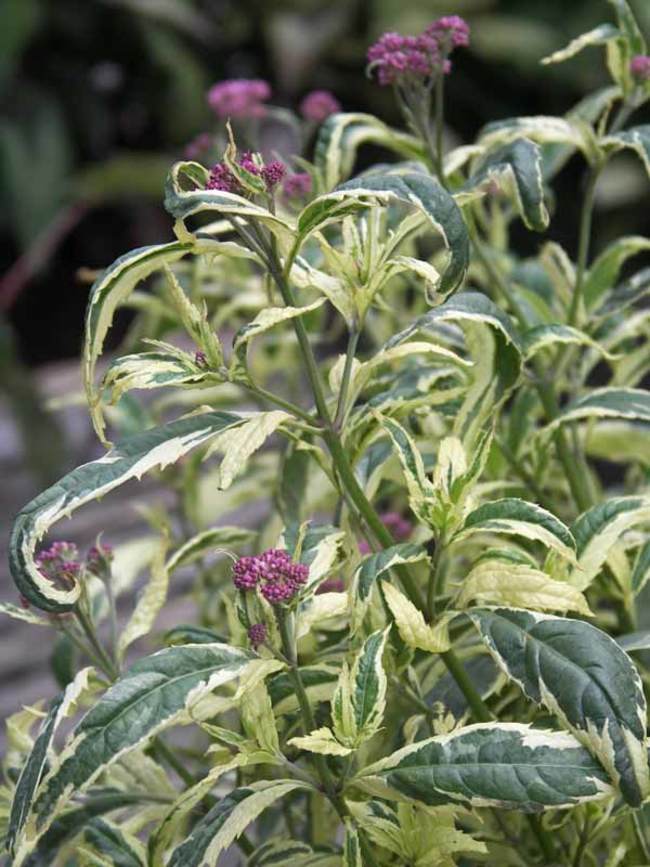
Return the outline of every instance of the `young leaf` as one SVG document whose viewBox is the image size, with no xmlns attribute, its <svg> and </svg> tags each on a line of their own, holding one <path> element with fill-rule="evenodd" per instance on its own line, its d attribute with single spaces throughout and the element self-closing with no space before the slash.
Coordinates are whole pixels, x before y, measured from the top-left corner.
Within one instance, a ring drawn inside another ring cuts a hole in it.
<svg viewBox="0 0 650 867">
<path fill-rule="evenodd" d="M 575 561 L 576 543 L 569 529 L 557 518 L 546 510 L 532 503 L 515 498 L 504 498 L 478 507 L 467 516 L 462 527 L 454 538 L 459 541 L 476 532 L 515 535 L 539 542 L 556 551 L 571 561 Z"/>
<path fill-rule="evenodd" d="M 397 544 L 365 557 L 355 572 L 352 581 L 350 592 L 354 605 L 354 622 L 358 628 L 362 621 L 369 604 L 372 591 L 379 579 L 394 566 L 417 562 L 427 557 L 427 552 L 422 546 L 415 543 L 406 542 Z"/>
<path fill-rule="evenodd" d="M 420 520 L 428 522 L 429 514 L 428 503 L 433 500 L 435 492 L 432 482 L 427 478 L 422 457 L 415 443 L 407 431 L 396 420 L 386 417 L 378 417 L 379 422 L 385 429 L 390 437 L 401 464 L 408 490 L 410 507 Z"/>
<path fill-rule="evenodd" d="M 211 412 L 182 419 L 135 435 L 122 441 L 98 460 L 85 464 L 72 471 L 25 506 L 15 520 L 12 532 L 9 557 L 12 576 L 20 592 L 33 604 L 46 611 L 61 612 L 71 609 L 79 597 L 80 589 L 76 583 L 70 590 L 59 587 L 42 575 L 34 560 L 35 547 L 51 526 L 63 517 L 67 517 L 79 507 L 105 494 L 134 477 L 139 478 L 150 470 L 172 464 L 192 449 L 208 442 L 225 429 L 242 424 L 242 417 L 231 413 Z"/>
<path fill-rule="evenodd" d="M 401 637 L 405 644 L 415 649 L 419 649 L 432 653 L 441 653 L 447 651 L 451 645 L 448 630 L 449 620 L 453 618 L 453 614 L 442 618 L 434 627 L 425 623 L 423 615 L 403 593 L 387 582 L 382 582 L 383 591 L 388 605 L 394 618 Z"/>
<path fill-rule="evenodd" d="M 646 736 L 646 703 L 639 676 L 631 660 L 608 634 L 585 622 L 509 608 L 471 609 L 468 614 L 495 659 L 531 700 L 543 705 L 560 719 L 605 767 L 629 804 L 637 807 L 650 791 Z"/>
<path fill-rule="evenodd" d="M 407 798 L 431 805 L 438 805 L 447 801 L 468 803 L 473 806 L 536 812 L 549 808 L 561 809 L 610 796 L 612 792 L 607 776 L 600 765 L 574 737 L 566 732 L 537 730 L 517 723 L 483 723 L 462 728 L 450 734 L 434 737 L 408 746 L 362 770 L 353 782 L 361 787 L 388 798 Z"/>
<path fill-rule="evenodd" d="M 199 867 L 207 863 L 215 864 L 219 856 L 242 832 L 253 821 L 272 803 L 285 795 L 298 789 L 309 789 L 305 783 L 291 780 L 264 780 L 236 789 L 218 802 L 194 827 L 184 842 L 174 850 L 169 863 L 169 867 Z"/>
<path fill-rule="evenodd" d="M 220 644 L 200 644 L 168 648 L 136 662 L 127 673 L 112 686 L 80 721 L 58 761 L 42 784 L 33 806 L 34 833 L 30 838 L 32 844 L 45 832 L 55 815 L 73 794 L 83 791 L 113 762 L 157 732 L 183 720 L 186 705 L 201 694 L 210 692 L 219 685 L 239 677 L 256 658 L 246 651 Z"/>
<path fill-rule="evenodd" d="M 288 743 L 300 749 L 319 754 L 325 755 L 346 756 L 353 752 L 353 748 L 342 744 L 337 739 L 333 732 L 327 727 L 322 727 L 309 733 L 308 735 L 291 738 Z"/>
<path fill-rule="evenodd" d="M 449 252 L 448 262 L 435 288 L 437 293 L 436 303 L 441 302 L 458 288 L 464 279 L 469 263 L 469 240 L 462 214 L 451 196 L 440 184 L 428 175 L 415 173 L 398 174 L 384 173 L 351 180 L 340 186 L 333 192 L 317 198 L 304 209 L 298 219 L 300 242 L 304 242 L 308 236 L 326 225 L 360 209 L 380 205 L 387 206 L 396 201 L 411 205 L 419 209 L 435 231 L 441 234 Z"/>
<path fill-rule="evenodd" d="M 476 565 L 464 580 L 455 602 L 457 608 L 463 609 L 473 600 L 480 605 L 498 605 L 527 608 L 534 610 L 567 612 L 572 610 L 587 616 L 593 615 L 586 600 L 581 592 L 571 585 L 563 581 L 554 580 L 538 569 L 525 565 L 503 563 L 494 560 Z"/>
<path fill-rule="evenodd" d="M 388 630 L 374 632 L 368 637 L 356 657 L 351 670 L 345 664 L 332 701 L 332 715 L 334 723 L 334 734 L 340 743 L 355 748 L 378 732 L 384 715 L 387 680 L 382 660 Z"/>
<path fill-rule="evenodd" d="M 613 25 L 606 23 L 598 26 L 589 31 L 582 34 L 574 39 L 564 48 L 555 52 L 541 60 L 541 64 L 550 64 L 559 63 L 569 59 L 581 52 L 584 48 L 592 46 L 606 45 L 611 41 L 618 38 L 621 34 L 620 30 Z"/>
</svg>

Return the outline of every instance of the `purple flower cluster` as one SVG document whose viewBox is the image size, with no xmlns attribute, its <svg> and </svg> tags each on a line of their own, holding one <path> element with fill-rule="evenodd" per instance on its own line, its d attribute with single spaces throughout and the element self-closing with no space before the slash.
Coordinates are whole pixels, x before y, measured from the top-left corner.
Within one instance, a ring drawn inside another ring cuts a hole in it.
<svg viewBox="0 0 650 867">
<path fill-rule="evenodd" d="M 396 542 L 402 542 L 409 538 L 413 531 L 413 527 L 412 523 L 403 517 L 397 512 L 392 511 L 381 514 L 380 516 L 384 525 L 392 534 Z M 367 554 L 371 552 L 371 548 L 365 540 L 359 542 L 359 551 L 363 554 Z"/>
<path fill-rule="evenodd" d="M 637 55 L 630 61 L 630 72 L 634 78 L 643 82 L 650 81 L 650 56 L 646 55 Z"/>
<path fill-rule="evenodd" d="M 446 16 L 434 22 L 420 36 L 407 36 L 394 32 L 384 33 L 377 42 L 370 47 L 367 54 L 370 72 L 376 70 L 379 84 L 384 86 L 396 83 L 406 79 L 425 80 L 433 78 L 441 73 L 447 74 L 452 68 L 447 56 L 457 47 L 469 45 L 469 28 L 466 22 L 458 16 Z"/>
<path fill-rule="evenodd" d="M 268 634 L 266 625 L 262 623 L 257 623 L 250 626 L 248 630 L 248 637 L 252 645 L 255 649 L 266 641 Z"/>
<path fill-rule="evenodd" d="M 306 120 L 321 123 L 329 116 L 338 112 L 341 110 L 341 105 L 334 95 L 330 91 L 324 90 L 316 90 L 307 94 L 300 103 L 300 112 Z"/>
<path fill-rule="evenodd" d="M 262 104 L 271 97 L 271 87 L 266 81 L 247 79 L 231 79 L 213 85 L 208 92 L 207 96 L 208 104 L 219 118 L 255 118 L 263 116 L 267 108 Z"/>
<path fill-rule="evenodd" d="M 74 543 L 61 541 L 54 542 L 47 548 L 42 550 L 35 559 L 37 567 L 43 576 L 55 583 L 66 585 L 74 584 L 81 569 L 81 565 L 78 559 L 78 549 Z"/>
<path fill-rule="evenodd" d="M 284 196 L 288 199 L 303 199 L 311 193 L 312 189 L 312 179 L 310 174 L 305 172 L 289 174 L 284 181 L 282 189 Z"/>
<path fill-rule="evenodd" d="M 290 601 L 307 581 L 309 570 L 307 566 L 293 562 L 288 552 L 277 549 L 270 549 L 259 555 L 241 557 L 235 563 L 233 569 L 233 582 L 238 590 L 245 592 L 259 587 L 263 597 L 272 604 L 281 604 Z"/>
<path fill-rule="evenodd" d="M 286 173 L 286 168 L 282 162 L 275 160 L 265 165 L 260 165 L 254 158 L 252 152 L 245 152 L 238 161 L 238 165 L 250 174 L 261 177 L 264 181 L 269 192 L 283 179 Z M 228 192 L 240 195 L 244 195 L 244 190 L 232 171 L 224 162 L 215 164 L 210 171 L 206 189 Z"/>
</svg>

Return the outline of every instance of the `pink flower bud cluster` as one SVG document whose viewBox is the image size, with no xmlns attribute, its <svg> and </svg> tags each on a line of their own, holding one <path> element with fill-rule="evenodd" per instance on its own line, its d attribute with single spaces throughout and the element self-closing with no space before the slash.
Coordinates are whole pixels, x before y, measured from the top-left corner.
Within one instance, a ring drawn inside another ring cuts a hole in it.
<svg viewBox="0 0 650 867">
<path fill-rule="evenodd" d="M 409 538 L 414 529 L 412 523 L 395 511 L 390 511 L 382 514 L 380 516 L 384 525 L 392 534 L 396 542 L 402 542 Z M 365 540 L 359 542 L 359 551 L 363 554 L 367 554 L 371 552 L 371 548 Z"/>
<path fill-rule="evenodd" d="M 241 557 L 235 563 L 233 569 L 233 582 L 238 590 L 245 592 L 259 587 L 263 597 L 272 604 L 281 604 L 290 601 L 307 581 L 309 570 L 307 566 L 293 562 L 288 552 L 277 549 L 270 549 L 259 555 Z"/>
<path fill-rule="evenodd" d="M 90 548 L 86 560 L 86 568 L 95 574 L 100 575 L 107 573 L 114 558 L 113 549 L 111 545 L 99 542 Z"/>
<path fill-rule="evenodd" d="M 650 81 L 650 56 L 646 55 L 637 55 L 630 61 L 630 72 L 634 78 L 640 81 Z"/>
<path fill-rule="evenodd" d="M 248 637 L 252 645 L 255 649 L 266 641 L 268 634 L 266 625 L 262 623 L 257 623 L 250 626 L 248 630 Z"/>
<path fill-rule="evenodd" d="M 324 90 L 316 90 L 307 94 L 300 103 L 300 112 L 306 120 L 321 123 L 331 115 L 341 111 L 341 105 L 334 95 L 330 91 Z"/>
<path fill-rule="evenodd" d="M 238 161 L 238 165 L 243 169 L 253 175 L 262 177 L 270 193 L 275 187 L 286 175 L 286 168 L 282 162 L 275 160 L 265 165 L 260 165 L 255 161 L 251 152 L 245 152 Z M 225 163 L 221 162 L 212 167 L 205 189 L 223 191 L 243 195 L 244 191 L 239 181 Z"/>
<path fill-rule="evenodd" d="M 219 118 L 255 118 L 262 117 L 266 111 L 266 107 L 262 104 L 271 97 L 271 87 L 265 80 L 251 79 L 231 79 L 214 84 L 207 93 L 208 104 Z"/>
<path fill-rule="evenodd" d="M 434 22 L 420 36 L 407 36 L 394 32 L 386 32 L 368 51 L 367 56 L 370 72 L 376 70 L 379 84 L 385 86 L 407 80 L 429 80 L 442 73 L 446 74 L 452 69 L 448 56 L 454 48 L 469 45 L 469 28 L 466 22 L 458 16 L 446 16 Z"/>
<path fill-rule="evenodd" d="M 81 569 L 81 564 L 78 559 L 78 550 L 76 544 L 69 542 L 54 542 L 47 548 L 42 550 L 35 559 L 36 565 L 42 575 L 54 583 L 73 585 Z"/>
</svg>

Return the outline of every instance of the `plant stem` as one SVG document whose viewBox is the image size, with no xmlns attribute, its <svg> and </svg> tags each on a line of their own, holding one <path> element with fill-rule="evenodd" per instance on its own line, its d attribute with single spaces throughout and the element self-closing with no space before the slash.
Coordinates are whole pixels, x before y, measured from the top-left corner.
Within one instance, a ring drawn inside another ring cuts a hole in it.
<svg viewBox="0 0 650 867">
<path fill-rule="evenodd" d="M 568 316 L 568 323 L 571 327 L 576 324 L 580 310 L 589 255 L 596 189 L 601 170 L 601 166 L 593 166 L 588 172 L 580 220 L 579 236 L 577 260 L 576 279 Z"/>
<path fill-rule="evenodd" d="M 83 605 L 77 605 L 74 610 L 78 621 L 96 655 L 101 667 L 112 682 L 119 677 L 119 671 L 104 649 L 98 638 L 92 621 L 84 609 Z"/>
<path fill-rule="evenodd" d="M 356 327 L 352 327 L 349 333 L 344 370 L 341 382 L 337 407 L 334 420 L 334 429 L 339 430 L 345 420 L 347 399 L 353 365 L 360 334 L 360 330 Z"/>
<path fill-rule="evenodd" d="M 441 587 L 441 565 L 443 550 L 445 546 L 445 539 L 443 533 L 435 541 L 435 548 L 433 554 L 429 575 L 427 594 L 427 610 L 429 618 L 432 622 L 435 617 L 437 597 L 440 595 Z"/>
<path fill-rule="evenodd" d="M 443 140 L 444 116 L 444 74 L 441 70 L 436 79 L 435 88 L 435 153 L 434 157 L 435 163 L 435 170 L 441 184 L 445 187 L 444 163 Z"/>
<path fill-rule="evenodd" d="M 185 767 L 175 754 L 161 738 L 158 736 L 152 740 L 152 750 L 158 759 L 169 766 L 187 786 L 194 786 L 196 781 L 193 775 Z"/>
<path fill-rule="evenodd" d="M 450 674 L 452 675 L 458 686 L 463 693 L 476 719 L 480 722 L 491 722 L 494 718 L 492 714 L 476 689 L 465 669 L 452 649 L 440 654 L 442 659 Z"/>
<path fill-rule="evenodd" d="M 258 385 L 250 384 L 243 382 L 237 382 L 237 384 L 263 399 L 276 405 L 306 422 L 313 425 L 315 421 L 314 417 L 295 404 L 270 392 Z"/>
</svg>

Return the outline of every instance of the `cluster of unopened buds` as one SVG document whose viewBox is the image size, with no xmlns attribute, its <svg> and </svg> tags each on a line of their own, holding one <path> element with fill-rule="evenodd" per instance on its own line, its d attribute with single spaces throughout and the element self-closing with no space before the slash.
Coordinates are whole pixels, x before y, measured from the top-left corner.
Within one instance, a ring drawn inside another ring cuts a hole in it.
<svg viewBox="0 0 650 867">
<path fill-rule="evenodd" d="M 262 178 L 268 192 L 272 192 L 277 185 L 285 177 L 286 168 L 282 162 L 275 160 L 267 164 L 262 163 L 254 158 L 252 152 L 245 152 L 236 164 L 250 174 Z M 223 161 L 212 166 L 205 189 L 221 191 L 242 195 L 244 190 L 242 185 L 231 169 Z"/>
<path fill-rule="evenodd" d="M 369 72 L 376 72 L 379 84 L 383 86 L 402 83 L 406 81 L 430 81 L 440 74 L 448 74 L 451 69 L 451 63 L 448 58 L 455 48 L 469 45 L 469 26 L 460 16 L 445 16 L 435 21 L 419 36 L 407 36 L 394 32 L 384 33 L 377 42 L 370 47 L 367 54 Z"/>
<path fill-rule="evenodd" d="M 270 549 L 258 555 L 240 557 L 233 566 L 233 583 L 238 590 L 244 592 L 258 589 L 264 598 L 273 605 L 285 604 L 292 600 L 306 583 L 310 571 L 306 565 L 294 562 L 288 552 L 280 549 Z"/>
<path fill-rule="evenodd" d="M 43 576 L 54 583 L 64 586 L 73 586 L 84 566 L 87 571 L 100 576 L 106 575 L 109 570 L 113 557 L 113 551 L 111 546 L 100 542 L 90 548 L 84 564 L 80 560 L 77 546 L 73 542 L 63 541 L 56 541 L 46 548 L 40 551 L 35 560 L 36 565 Z"/>
<path fill-rule="evenodd" d="M 637 55 L 630 61 L 630 72 L 635 79 L 640 82 L 646 82 L 650 81 L 650 56 L 646 55 Z"/>
</svg>

